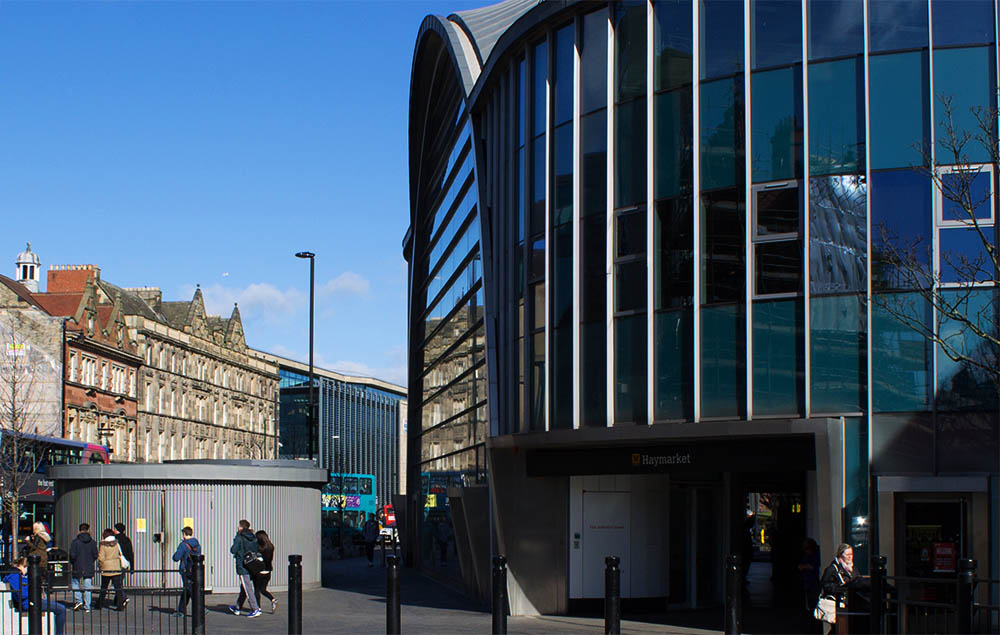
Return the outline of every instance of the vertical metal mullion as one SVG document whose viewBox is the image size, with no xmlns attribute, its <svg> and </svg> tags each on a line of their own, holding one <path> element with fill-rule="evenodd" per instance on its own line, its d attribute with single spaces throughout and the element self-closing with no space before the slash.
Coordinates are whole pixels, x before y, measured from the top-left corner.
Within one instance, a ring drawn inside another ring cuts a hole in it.
<svg viewBox="0 0 1000 635">
<path fill-rule="evenodd" d="M 929 142 L 930 170 L 937 171 L 936 146 L 935 93 L 933 27 L 933 13 L 931 0 L 927 0 L 928 30 L 928 73 L 930 112 Z M 931 185 L 933 189 L 931 201 L 932 205 L 932 273 L 933 277 L 932 284 L 939 289 L 940 264 L 940 247 L 938 221 L 940 206 L 938 202 L 939 189 L 931 179 Z M 938 345 L 932 341 L 931 368 L 931 411 L 935 413 L 938 395 L 937 372 Z M 940 323 L 938 311 L 932 309 L 932 331 L 935 335 L 939 334 Z M 932 438 L 936 436 L 936 423 L 932 428 Z M 932 456 L 936 472 L 936 451 Z"/>
<path fill-rule="evenodd" d="M 530 331 L 529 306 L 534 310 L 533 302 L 529 305 L 529 285 L 530 229 L 529 220 L 531 192 L 528 167 L 529 156 L 533 162 L 533 131 L 529 132 L 533 125 L 531 108 L 533 93 L 533 57 L 529 55 L 531 47 L 526 43 L 523 49 L 524 71 L 524 85 L 522 93 L 519 97 L 521 111 L 518 115 L 524 117 L 524 135 L 523 156 L 519 155 L 520 187 L 521 191 L 519 214 L 524 214 L 518 221 L 523 224 L 524 234 L 522 248 L 522 290 L 521 331 L 522 335 L 520 368 L 521 416 L 521 432 L 531 430 L 531 400 L 533 389 L 532 375 L 533 361 L 528 354 L 531 349 L 529 341 L 533 342 L 533 336 Z"/>
<path fill-rule="evenodd" d="M 810 223 L 810 147 L 808 52 L 808 0 L 801 0 L 802 22 L 802 68 L 803 158 L 802 195 L 803 261 L 802 265 L 803 287 L 802 291 L 803 295 L 804 377 L 804 395 L 803 414 L 807 419 L 811 413 L 811 300 L 810 259 L 811 255 L 810 242 L 811 238 Z"/>
<path fill-rule="evenodd" d="M 553 385 L 552 378 L 551 331 L 552 333 L 551 314 L 552 276 L 551 257 L 553 253 L 552 245 L 551 218 L 552 194 L 551 190 L 553 149 L 553 98 L 552 83 L 555 53 L 555 39 L 551 30 L 546 36 L 545 127 L 545 202 L 544 209 L 545 267 L 544 285 L 545 289 L 544 326 L 544 373 L 542 374 L 544 390 L 543 399 L 543 418 L 545 431 L 549 431 L 551 426 L 550 405 L 550 397 Z"/>
<path fill-rule="evenodd" d="M 572 183 L 573 191 L 572 240 L 573 244 L 572 273 L 573 296 L 572 305 L 572 374 L 574 378 L 572 391 L 573 429 L 579 428 L 581 421 L 581 395 L 580 384 L 581 354 L 581 328 L 580 324 L 581 312 L 580 296 L 581 292 L 581 278 L 580 265 L 582 261 L 581 246 L 581 167 L 580 155 L 582 150 L 581 141 L 580 100 L 582 71 L 581 66 L 582 60 L 580 52 L 582 38 L 583 18 L 578 14 L 574 26 L 573 107 L 573 130 L 572 155 L 573 173 Z"/>
<path fill-rule="evenodd" d="M 745 393 L 746 419 L 753 419 L 753 371 L 752 305 L 754 273 L 752 234 L 753 208 L 752 189 L 751 76 L 751 38 L 752 30 L 750 4 L 751 0 L 744 0 L 744 99 L 745 169 L 745 331 L 746 350 L 745 363 Z"/>
<path fill-rule="evenodd" d="M 693 285 L 693 411 L 693 418 L 696 423 L 701 419 L 701 290 L 701 221 L 700 126 L 700 10 L 701 2 L 695 1 L 692 5 L 692 173 L 692 195 Z"/>
<path fill-rule="evenodd" d="M 615 159 L 614 136 L 615 113 L 614 92 L 614 67 L 615 53 L 614 30 L 612 20 L 612 8 L 609 4 L 608 10 L 607 33 L 607 110 L 606 143 L 607 148 L 606 217 L 606 303 L 607 399 L 607 427 L 614 426 L 614 259 L 614 165 Z"/>
<path fill-rule="evenodd" d="M 655 312 L 654 274 L 655 270 L 654 235 L 655 228 L 654 209 L 654 149 L 653 145 L 654 133 L 654 110 L 653 106 L 654 92 L 654 33 L 655 25 L 653 5 L 647 1 L 647 54 L 646 58 L 647 66 L 646 79 L 647 83 L 646 98 L 647 134 L 646 143 L 647 193 L 646 205 L 647 211 L 646 260 L 647 264 L 646 288 L 647 292 L 647 365 L 646 372 L 647 424 L 652 424 L 654 420 L 655 388 L 655 340 L 654 336 Z"/>
<path fill-rule="evenodd" d="M 869 479 L 874 478 L 871 472 L 872 457 L 874 456 L 873 429 L 873 375 L 872 352 L 873 339 L 872 326 L 872 307 L 871 224 L 871 136 L 870 103 L 870 59 L 869 20 L 868 16 L 869 0 L 863 0 L 863 34 L 864 40 L 863 61 L 864 65 L 865 143 L 865 175 L 867 187 L 866 204 L 866 283 L 865 287 L 866 335 L 865 351 L 866 361 L 866 397 L 865 410 L 868 434 L 867 444 L 869 471 Z M 877 500 L 869 500 L 869 516 L 877 518 Z M 873 548 L 872 553 L 877 554 L 878 538 L 876 534 L 869 540 Z M 869 492 L 875 491 L 873 484 L 869 482 Z"/>
</svg>

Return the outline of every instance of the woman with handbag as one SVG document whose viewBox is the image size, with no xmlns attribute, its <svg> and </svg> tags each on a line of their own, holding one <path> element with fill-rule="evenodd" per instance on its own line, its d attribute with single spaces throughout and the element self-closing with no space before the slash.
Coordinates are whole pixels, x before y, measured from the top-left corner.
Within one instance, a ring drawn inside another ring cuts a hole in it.
<svg viewBox="0 0 1000 635">
<path fill-rule="evenodd" d="M 836 614 L 838 609 L 847 610 L 846 596 L 849 589 L 858 587 L 862 579 L 853 564 L 853 548 L 848 544 L 840 544 L 836 551 L 836 558 L 825 569 L 820 581 L 822 593 L 817 603 L 816 614 L 817 618 L 831 625 L 829 632 L 847 633 L 847 619 L 837 620 Z"/>
<path fill-rule="evenodd" d="M 98 567 L 101 573 L 101 588 L 95 609 L 104 608 L 104 600 L 109 585 L 114 586 L 116 609 L 120 611 L 124 609 L 129 600 L 122 583 L 122 573 L 127 566 L 123 557 L 120 546 L 117 541 L 113 530 L 109 528 L 104 530 L 102 534 L 103 538 L 98 551 Z"/>
</svg>

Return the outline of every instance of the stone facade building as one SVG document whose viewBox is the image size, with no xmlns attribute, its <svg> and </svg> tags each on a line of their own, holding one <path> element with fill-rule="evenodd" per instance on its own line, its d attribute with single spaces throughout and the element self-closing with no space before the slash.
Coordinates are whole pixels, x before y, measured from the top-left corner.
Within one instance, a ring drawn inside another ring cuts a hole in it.
<svg viewBox="0 0 1000 635">
<path fill-rule="evenodd" d="M 93 305 L 109 307 L 108 316 L 124 322 L 122 338 L 129 340 L 140 360 L 135 386 L 136 412 L 135 426 L 121 437 L 121 446 L 116 446 L 115 459 L 145 462 L 185 459 L 268 459 L 277 457 L 278 368 L 247 348 L 238 307 L 228 319 L 207 314 L 200 288 L 190 301 L 164 302 L 159 287 L 124 289 L 101 279 L 99 268 L 92 265 L 60 265 L 49 269 L 46 295 L 71 294 L 93 295 Z M 109 335 L 118 338 L 117 327 Z"/>
</svg>

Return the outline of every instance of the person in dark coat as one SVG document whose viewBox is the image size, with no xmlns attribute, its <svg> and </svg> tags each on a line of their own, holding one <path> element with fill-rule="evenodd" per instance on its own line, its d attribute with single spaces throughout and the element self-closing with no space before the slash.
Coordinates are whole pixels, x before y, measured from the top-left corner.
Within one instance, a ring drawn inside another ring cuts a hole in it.
<svg viewBox="0 0 1000 635">
<path fill-rule="evenodd" d="M 362 536 L 364 543 L 366 556 L 368 560 L 368 566 L 373 568 L 374 549 L 380 533 L 378 521 L 376 521 L 375 514 L 369 513 L 368 519 L 364 524 L 362 528 Z"/>
<path fill-rule="evenodd" d="M 249 601 L 251 610 L 248 617 L 257 617 L 262 614 L 253 592 L 253 583 L 249 572 L 243 563 L 247 553 L 258 553 L 258 541 L 256 536 L 250 528 L 250 524 L 248 520 L 243 519 L 238 522 L 238 531 L 234 538 L 230 551 L 234 556 L 236 572 L 241 585 L 241 593 L 245 594 Z M 236 615 L 241 615 L 241 608 L 234 604 L 229 606 L 229 611 Z"/>
<path fill-rule="evenodd" d="M 861 577 L 853 566 L 853 548 L 847 544 L 842 544 L 837 547 L 836 558 L 825 569 L 821 578 L 820 583 L 824 596 L 843 597 L 848 589 L 859 585 Z"/>
<path fill-rule="evenodd" d="M 272 614 L 276 613 L 277 600 L 267 589 L 271 576 L 275 548 L 268 535 L 264 530 L 257 530 L 256 535 L 258 542 L 258 551 L 264 560 L 264 568 L 257 574 L 250 573 L 253 584 L 255 598 L 259 607 L 262 596 L 267 597 L 271 603 Z M 240 611 L 248 597 L 241 587 L 237 602 L 237 607 Z"/>
<path fill-rule="evenodd" d="M 200 542 L 193 535 L 193 528 L 186 526 L 181 529 L 183 538 L 172 557 L 173 561 L 177 562 L 183 586 L 183 590 L 179 600 L 179 603 L 174 615 L 184 617 L 187 604 L 193 592 L 193 580 L 192 576 L 193 566 L 192 556 L 202 554 Z"/>
<path fill-rule="evenodd" d="M 121 549 L 121 554 L 129 563 L 129 569 L 136 569 L 136 564 L 132 542 L 128 536 L 124 533 L 126 528 L 123 523 L 116 523 L 114 526 L 115 537 Z"/>
<path fill-rule="evenodd" d="M 88 523 L 80 523 L 79 528 L 79 533 L 70 545 L 69 556 L 72 569 L 71 586 L 74 593 L 74 601 L 73 610 L 77 611 L 82 609 L 86 612 L 90 612 L 92 603 L 92 580 L 95 574 L 95 563 L 98 557 L 98 548 L 97 543 L 92 537 L 89 531 L 90 527 Z"/>
</svg>

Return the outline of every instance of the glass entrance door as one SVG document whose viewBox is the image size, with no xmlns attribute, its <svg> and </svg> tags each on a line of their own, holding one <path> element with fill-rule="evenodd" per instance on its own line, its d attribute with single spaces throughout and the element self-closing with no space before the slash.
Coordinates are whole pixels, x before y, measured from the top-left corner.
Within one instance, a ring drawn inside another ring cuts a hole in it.
<svg viewBox="0 0 1000 635">
<path fill-rule="evenodd" d="M 669 604 L 676 607 L 691 608 L 716 606 L 722 603 L 724 497 L 721 487 L 693 486 L 682 484 L 673 484 L 670 491 L 670 587 Z"/>
</svg>

